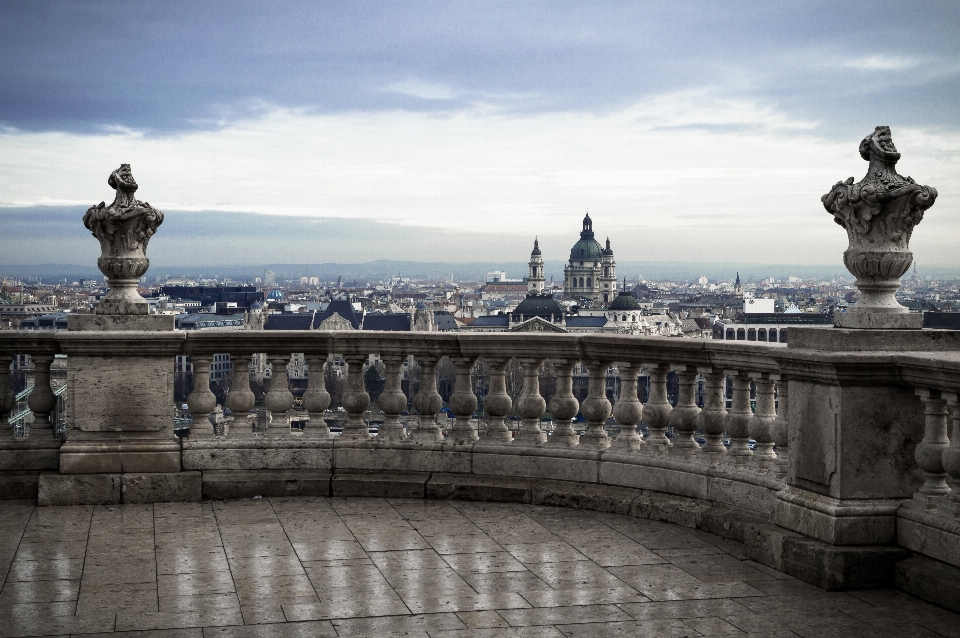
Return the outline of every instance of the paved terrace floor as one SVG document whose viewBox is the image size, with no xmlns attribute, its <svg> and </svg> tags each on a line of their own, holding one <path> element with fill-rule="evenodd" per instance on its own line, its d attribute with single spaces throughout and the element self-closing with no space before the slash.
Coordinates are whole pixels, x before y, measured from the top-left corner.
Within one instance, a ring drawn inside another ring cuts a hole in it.
<svg viewBox="0 0 960 638">
<path fill-rule="evenodd" d="M 891 589 L 829 594 L 745 559 L 739 544 L 681 527 L 610 514 L 524 505 L 365 498 L 267 498 L 208 503 L 42 508 L 27 502 L 0 502 L 0 573 L 5 577 L 0 595 L 0 636 L 92 634 L 209 638 L 403 635 L 424 638 L 679 636 L 906 637 L 960 636 L 960 617 Z"/>
</svg>

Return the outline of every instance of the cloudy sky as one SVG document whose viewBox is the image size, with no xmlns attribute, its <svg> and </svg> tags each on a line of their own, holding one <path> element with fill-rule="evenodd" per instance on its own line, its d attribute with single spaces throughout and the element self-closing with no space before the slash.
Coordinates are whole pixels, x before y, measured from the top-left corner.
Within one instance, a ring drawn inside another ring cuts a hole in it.
<svg viewBox="0 0 960 638">
<path fill-rule="evenodd" d="M 902 156 L 899 171 L 938 188 L 940 195 L 910 244 L 921 264 L 953 266 L 960 243 L 960 13 L 959 2 L 483 2 L 57 2 L 5 0 L 0 12 L 0 263 L 93 262 L 99 248 L 79 222 L 86 207 L 113 198 L 105 179 L 121 162 L 132 164 L 141 197 L 167 212 L 167 221 L 150 244 L 150 256 L 166 264 L 359 262 L 380 258 L 437 261 L 523 261 L 536 234 L 547 259 L 565 259 L 588 209 L 601 240 L 609 234 L 618 260 L 839 264 L 847 239 L 819 203 L 834 182 L 865 173 L 858 142 L 878 124 L 890 125 Z"/>
</svg>

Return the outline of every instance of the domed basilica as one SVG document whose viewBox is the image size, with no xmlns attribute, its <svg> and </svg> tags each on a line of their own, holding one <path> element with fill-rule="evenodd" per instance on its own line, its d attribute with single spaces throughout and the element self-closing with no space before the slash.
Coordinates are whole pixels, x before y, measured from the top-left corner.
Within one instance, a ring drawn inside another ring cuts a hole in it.
<svg viewBox="0 0 960 638">
<path fill-rule="evenodd" d="M 584 218 L 580 238 L 572 247 L 568 264 L 564 269 L 565 282 L 563 299 L 585 299 L 600 304 L 607 304 L 617 296 L 617 282 L 614 255 L 607 237 L 605 249 L 595 240 L 591 217 L 587 214 Z"/>
</svg>

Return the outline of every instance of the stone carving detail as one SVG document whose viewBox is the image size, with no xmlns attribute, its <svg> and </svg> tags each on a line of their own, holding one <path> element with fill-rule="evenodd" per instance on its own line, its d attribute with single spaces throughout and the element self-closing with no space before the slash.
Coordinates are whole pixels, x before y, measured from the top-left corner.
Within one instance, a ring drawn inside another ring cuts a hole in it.
<svg viewBox="0 0 960 638">
<path fill-rule="evenodd" d="M 837 326 L 856 328 L 920 328 L 922 317 L 895 317 L 908 312 L 895 298 L 901 276 L 907 272 L 913 260 L 908 244 L 913 229 L 922 219 L 925 211 L 933 205 L 937 196 L 936 188 L 917 184 L 912 178 L 899 175 L 895 167 L 900 155 L 893 143 L 889 127 L 879 126 L 860 143 L 860 156 L 869 163 L 868 173 L 856 184 L 853 177 L 837 184 L 821 198 L 824 207 L 848 233 L 849 246 L 844 255 L 844 264 L 856 278 L 862 299 L 846 313 L 838 315 Z"/>
<path fill-rule="evenodd" d="M 164 216 L 162 212 L 133 197 L 138 187 L 132 175 L 129 164 L 123 164 L 108 178 L 108 184 L 117 191 L 114 202 L 108 208 L 104 202 L 87 210 L 83 219 L 84 226 L 100 241 L 102 254 L 98 261 L 98 267 L 107 278 L 110 291 L 97 307 L 96 314 L 109 314 L 124 315 L 148 314 L 148 304 L 136 291 L 138 280 L 145 274 L 149 267 L 146 251 L 149 240 L 163 221 Z"/>
</svg>

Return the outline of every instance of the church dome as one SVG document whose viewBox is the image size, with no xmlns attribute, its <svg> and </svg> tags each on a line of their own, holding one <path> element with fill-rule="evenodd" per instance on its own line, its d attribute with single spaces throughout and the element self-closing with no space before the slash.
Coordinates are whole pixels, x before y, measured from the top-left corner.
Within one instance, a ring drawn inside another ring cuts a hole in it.
<svg viewBox="0 0 960 638">
<path fill-rule="evenodd" d="M 515 321 L 520 321 L 528 319 L 535 316 L 543 318 L 550 321 L 555 321 L 561 319 L 564 315 L 564 310 L 560 303 L 555 300 L 551 294 L 538 295 L 534 294 L 528 294 L 526 298 L 520 303 L 512 313 Z"/>
<path fill-rule="evenodd" d="M 541 256 L 541 251 L 539 247 L 538 239 L 535 239 L 535 242 L 534 247 L 531 253 L 531 256 Z"/>
<path fill-rule="evenodd" d="M 630 292 L 625 291 L 621 291 L 614 300 L 608 307 L 609 310 L 639 310 L 641 307 L 636 299 L 632 296 Z"/>
<path fill-rule="evenodd" d="M 589 260 L 596 261 L 601 259 L 603 250 L 600 244 L 595 240 L 592 228 L 592 221 L 587 213 L 583 221 L 583 228 L 580 235 L 580 240 L 578 240 L 571 250 L 570 257 L 571 261 L 578 261 Z"/>
</svg>

